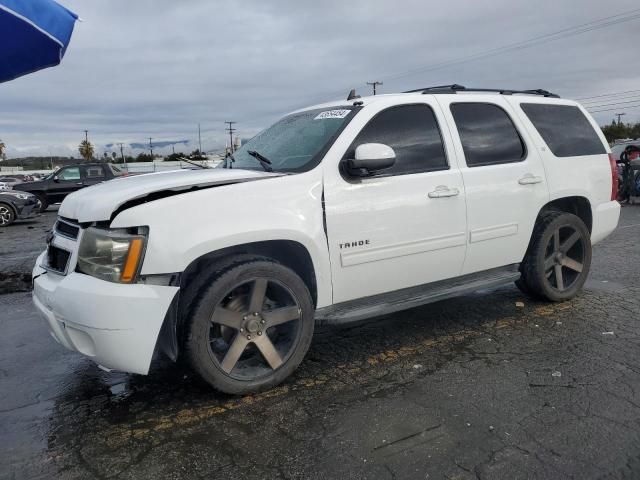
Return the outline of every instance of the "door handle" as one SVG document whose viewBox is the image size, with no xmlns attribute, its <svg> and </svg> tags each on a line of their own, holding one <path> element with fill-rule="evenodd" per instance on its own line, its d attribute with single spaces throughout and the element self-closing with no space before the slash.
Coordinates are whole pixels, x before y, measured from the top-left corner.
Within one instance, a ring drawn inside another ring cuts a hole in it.
<svg viewBox="0 0 640 480">
<path fill-rule="evenodd" d="M 78 182 L 78 183 L 75 184 L 78 185 L 80 186 L 84 184 L 82 182 Z"/>
<path fill-rule="evenodd" d="M 529 173 L 528 173 L 518 180 L 519 185 L 529 185 L 533 184 L 542 183 L 543 179 L 541 176 L 535 176 Z"/>
<path fill-rule="evenodd" d="M 428 193 L 428 198 L 440 198 L 457 196 L 461 192 L 456 188 L 450 188 L 443 185 L 438 185 L 435 190 Z"/>
</svg>

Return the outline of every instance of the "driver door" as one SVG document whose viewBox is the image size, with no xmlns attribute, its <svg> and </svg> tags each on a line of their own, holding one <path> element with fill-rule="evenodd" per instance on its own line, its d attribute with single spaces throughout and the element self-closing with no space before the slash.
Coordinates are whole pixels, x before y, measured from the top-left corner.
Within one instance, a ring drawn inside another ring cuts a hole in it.
<svg viewBox="0 0 640 480">
<path fill-rule="evenodd" d="M 50 203 L 59 203 L 70 193 L 79 189 L 83 186 L 81 175 L 80 167 L 76 166 L 62 168 L 54 177 L 50 185 L 49 186 L 48 195 Z"/>
<path fill-rule="evenodd" d="M 420 103 L 397 105 L 397 100 L 380 100 L 362 110 L 345 130 L 336 144 L 344 144 L 340 158 L 325 159 L 325 205 L 333 287 L 333 302 L 337 303 L 460 276 L 466 251 L 466 233 L 465 190 L 450 137 L 439 106 L 432 97 L 423 96 Z M 365 177 L 350 177 L 340 165 L 348 158 L 353 158 L 355 147 L 365 143 L 380 143 L 390 146 L 396 155 L 395 165 L 374 175 Z"/>
</svg>

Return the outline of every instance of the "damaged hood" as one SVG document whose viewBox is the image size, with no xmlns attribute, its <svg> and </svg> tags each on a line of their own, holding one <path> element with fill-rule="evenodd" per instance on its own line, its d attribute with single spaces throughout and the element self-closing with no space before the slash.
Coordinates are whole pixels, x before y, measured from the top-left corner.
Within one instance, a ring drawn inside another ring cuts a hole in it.
<svg viewBox="0 0 640 480">
<path fill-rule="evenodd" d="M 280 173 L 262 172 L 250 170 L 218 169 L 203 169 L 201 170 L 181 170 L 155 173 L 119 178 L 77 191 L 66 197 L 59 210 L 59 215 L 64 217 L 82 222 L 89 222 L 110 220 L 113 213 L 127 202 L 137 200 L 144 201 L 144 197 L 161 192 L 170 194 L 183 192 L 195 188 L 207 188 L 280 176 Z"/>
</svg>

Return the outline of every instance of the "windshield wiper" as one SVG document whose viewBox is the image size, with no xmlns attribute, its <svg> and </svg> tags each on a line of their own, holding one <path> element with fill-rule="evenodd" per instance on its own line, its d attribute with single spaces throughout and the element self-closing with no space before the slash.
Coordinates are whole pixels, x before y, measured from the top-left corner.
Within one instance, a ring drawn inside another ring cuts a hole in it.
<svg viewBox="0 0 640 480">
<path fill-rule="evenodd" d="M 261 165 L 265 171 L 270 172 L 274 171 L 273 170 L 271 166 L 272 162 L 267 158 L 262 155 L 258 152 L 254 150 L 247 150 L 247 153 L 258 160 Z"/>
</svg>

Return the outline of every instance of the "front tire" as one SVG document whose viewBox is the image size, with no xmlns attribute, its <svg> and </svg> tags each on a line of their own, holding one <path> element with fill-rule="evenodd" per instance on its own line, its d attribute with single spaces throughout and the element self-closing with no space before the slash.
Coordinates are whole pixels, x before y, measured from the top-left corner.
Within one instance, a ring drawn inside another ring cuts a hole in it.
<svg viewBox="0 0 640 480">
<path fill-rule="evenodd" d="M 592 250 L 589 230 L 581 219 L 575 215 L 557 211 L 550 211 L 541 215 L 534 230 L 528 251 L 521 266 L 521 289 L 534 295 L 555 302 L 564 301 L 572 298 L 582 289 L 589 272 L 592 254 Z"/>
<path fill-rule="evenodd" d="M 214 279 L 209 286 L 204 288 L 196 299 L 196 305 L 191 314 L 185 347 L 188 359 L 196 372 L 217 390 L 231 394 L 243 394 L 255 392 L 276 386 L 289 376 L 301 362 L 310 345 L 314 327 L 314 308 L 310 293 L 301 278 L 289 268 L 270 260 L 266 259 L 233 264 Z"/>
<path fill-rule="evenodd" d="M 16 217 L 15 213 L 12 207 L 8 204 L 4 203 L 0 203 L 0 227 L 5 227 L 10 225 L 15 222 Z"/>
</svg>

